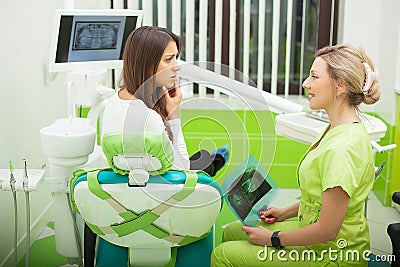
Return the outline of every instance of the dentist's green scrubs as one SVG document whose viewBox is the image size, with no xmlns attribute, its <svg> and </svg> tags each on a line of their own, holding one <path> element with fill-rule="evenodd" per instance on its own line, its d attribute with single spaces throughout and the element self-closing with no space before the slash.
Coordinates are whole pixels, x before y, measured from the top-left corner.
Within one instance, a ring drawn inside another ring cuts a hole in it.
<svg viewBox="0 0 400 267">
<path fill-rule="evenodd" d="M 284 247 L 282 252 L 272 247 L 268 247 L 265 254 L 265 247 L 253 245 L 241 229 L 242 225 L 238 222 L 230 225 L 224 230 L 223 243 L 214 249 L 211 258 L 211 266 L 367 266 L 367 261 L 363 258 L 368 258 L 369 242 L 369 231 L 363 208 L 365 201 L 372 187 L 374 179 L 374 162 L 369 137 L 362 122 L 338 126 L 327 132 L 328 127 L 320 136 L 303 157 L 298 168 L 298 178 L 302 197 L 299 208 L 298 221 L 287 221 L 268 224 L 262 222 L 258 223 L 272 231 L 282 231 L 299 228 L 316 222 L 319 218 L 322 201 L 322 192 L 328 189 L 339 186 L 349 195 L 350 199 L 345 219 L 335 241 L 328 242 L 314 245 L 297 247 L 291 246 Z M 270 254 L 272 250 L 276 250 L 271 259 Z"/>
</svg>

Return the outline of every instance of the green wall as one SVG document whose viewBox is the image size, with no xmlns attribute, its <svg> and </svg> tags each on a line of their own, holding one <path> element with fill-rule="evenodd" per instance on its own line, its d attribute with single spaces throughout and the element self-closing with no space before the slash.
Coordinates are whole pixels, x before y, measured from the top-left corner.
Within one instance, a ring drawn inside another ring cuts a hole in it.
<svg viewBox="0 0 400 267">
<path fill-rule="evenodd" d="M 397 148 L 393 150 L 392 154 L 391 152 L 392 158 L 392 164 L 390 169 L 390 173 L 389 177 L 391 177 L 390 182 L 389 190 L 388 193 L 389 197 L 391 196 L 393 192 L 398 191 L 400 191 L 400 94 L 397 95 L 396 116 L 395 125 L 393 132 L 393 136 L 392 143 L 397 144 Z"/>
<path fill-rule="evenodd" d="M 298 188 L 296 173 L 296 168 L 301 156 L 304 154 L 308 146 L 304 144 L 291 140 L 287 138 L 275 135 L 275 122 L 273 113 L 266 111 L 216 110 L 182 110 L 181 114 L 182 126 L 189 153 L 190 155 L 196 152 L 200 149 L 205 149 L 211 151 L 218 147 L 226 144 L 230 144 L 230 160 L 226 167 L 218 173 L 216 180 L 221 184 L 228 174 L 252 153 L 257 158 L 262 166 L 279 186 L 285 188 Z"/>
<path fill-rule="evenodd" d="M 396 149 L 386 151 L 382 154 L 380 153 L 376 153 L 375 160 L 375 165 L 378 166 L 384 162 L 386 162 L 385 166 L 380 175 L 376 179 L 374 184 L 373 191 L 382 204 L 386 206 L 390 206 L 392 202 L 391 198 L 393 191 L 400 191 L 400 146 L 399 148 L 400 140 L 400 127 L 396 127 L 400 122 L 400 108 L 397 104 L 396 117 L 397 115 L 395 126 L 392 125 L 387 122 L 377 114 L 369 114 L 381 119 L 385 123 L 387 127 L 387 131 L 384 138 L 379 141 L 379 145 L 383 146 L 391 144 L 397 144 L 398 146 Z"/>
</svg>

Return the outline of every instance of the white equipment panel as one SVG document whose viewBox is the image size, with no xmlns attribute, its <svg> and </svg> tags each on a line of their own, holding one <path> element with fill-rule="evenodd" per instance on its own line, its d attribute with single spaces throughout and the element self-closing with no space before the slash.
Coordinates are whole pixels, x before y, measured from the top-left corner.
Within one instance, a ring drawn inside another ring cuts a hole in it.
<svg viewBox="0 0 400 267">
<path fill-rule="evenodd" d="M 328 123 L 324 114 L 320 112 L 320 119 L 317 119 L 319 113 L 313 113 L 314 117 L 307 116 L 306 112 L 295 113 L 281 114 L 276 116 L 276 134 L 285 136 L 296 140 L 304 143 L 311 144 L 323 130 L 327 127 Z M 365 114 L 360 117 L 364 124 L 371 139 L 372 140 L 377 141 L 385 136 L 387 130 L 387 126 L 379 119 L 375 117 Z"/>
<path fill-rule="evenodd" d="M 27 169 L 28 179 L 28 191 L 33 191 L 37 190 L 37 187 L 42 183 L 44 176 L 45 170 L 41 169 Z M 10 180 L 10 170 L 8 169 L 0 169 L 0 188 L 5 191 L 11 191 Z M 21 169 L 14 169 L 14 170 L 13 174 L 16 181 L 15 186 L 16 191 L 24 191 L 23 182 L 23 170 Z"/>
</svg>

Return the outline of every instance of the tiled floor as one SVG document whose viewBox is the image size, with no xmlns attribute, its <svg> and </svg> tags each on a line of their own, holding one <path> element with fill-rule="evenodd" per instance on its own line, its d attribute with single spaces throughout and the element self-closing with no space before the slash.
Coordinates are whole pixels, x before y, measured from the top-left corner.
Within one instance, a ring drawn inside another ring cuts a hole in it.
<svg viewBox="0 0 400 267">
<path fill-rule="evenodd" d="M 388 224 L 393 223 L 400 223 L 400 214 L 398 210 L 393 207 L 385 207 L 376 197 L 373 193 L 371 193 L 368 200 L 367 215 L 370 230 L 371 246 L 371 250 L 374 254 L 378 255 L 383 254 L 391 254 L 392 250 L 391 242 L 389 237 L 387 233 L 387 228 Z"/>
<path fill-rule="evenodd" d="M 371 251 L 376 255 L 387 255 L 391 254 L 391 243 L 386 231 L 387 226 L 389 223 L 400 222 L 400 214 L 394 207 L 384 207 L 372 192 L 368 198 L 367 217 L 370 229 L 371 243 Z M 31 248 L 30 261 L 29 267 L 36 267 L 61 266 L 63 267 L 72 266 L 76 267 L 77 265 L 69 264 L 66 258 L 63 257 L 56 252 L 53 226 L 49 223 L 49 227 L 44 230 L 37 241 L 36 241 Z M 276 203 L 272 204 L 276 206 L 285 206 L 291 204 L 297 200 L 300 195 L 299 190 L 295 189 L 282 189 Z M 25 258 L 19 264 L 20 267 L 25 266 Z M 389 264 L 384 265 L 380 264 L 379 266 L 389 266 Z"/>
</svg>

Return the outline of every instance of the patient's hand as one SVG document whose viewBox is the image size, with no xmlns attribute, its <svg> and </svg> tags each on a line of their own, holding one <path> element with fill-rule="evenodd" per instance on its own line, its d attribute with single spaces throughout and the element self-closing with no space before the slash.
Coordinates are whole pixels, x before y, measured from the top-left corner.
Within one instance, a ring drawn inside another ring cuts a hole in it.
<svg viewBox="0 0 400 267">
<path fill-rule="evenodd" d="M 168 114 L 168 118 L 169 120 L 179 118 L 179 108 L 182 98 L 182 94 L 178 85 L 176 81 L 175 80 L 174 87 L 175 88 L 170 89 L 171 93 L 164 87 L 162 88 L 164 97 L 165 97 L 166 110 Z"/>
</svg>

